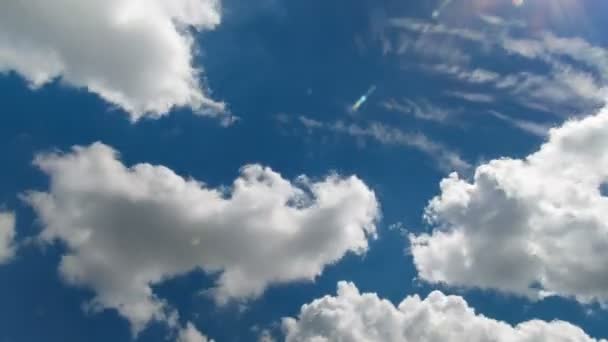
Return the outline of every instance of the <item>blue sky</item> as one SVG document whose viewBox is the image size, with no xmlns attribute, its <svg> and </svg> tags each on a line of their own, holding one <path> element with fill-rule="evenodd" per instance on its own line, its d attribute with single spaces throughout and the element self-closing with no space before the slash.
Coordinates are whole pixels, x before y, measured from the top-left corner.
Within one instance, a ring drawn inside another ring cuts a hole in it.
<svg viewBox="0 0 608 342">
<path fill-rule="evenodd" d="M 528 322 L 539 340 L 589 341 L 608 337 L 608 281 L 604 280 L 608 201 L 603 190 L 608 182 L 608 121 L 604 103 L 608 73 L 608 28 L 604 22 L 608 4 L 592 0 L 525 1 L 520 7 L 507 0 L 400 1 L 228 0 L 156 1 L 145 5 L 135 0 L 94 1 L 80 7 L 64 0 L 51 4 L 30 0 L 0 9 L 0 60 L 0 91 L 3 105 L 0 120 L 0 152 L 3 157 L 0 202 L 1 218 L 15 218 L 15 225 L 1 222 L 0 341 L 206 341 L 264 341 L 314 341 L 313 337 L 342 341 L 394 340 L 409 341 L 475 340 L 528 341 L 517 324 Z M 417 320 L 407 314 L 432 304 L 431 300 L 396 307 L 408 296 L 427 297 L 434 289 L 451 296 Z M 374 84 L 377 89 L 356 112 L 349 108 Z M 551 322 L 540 327 L 538 321 L 564 321 L 583 330 L 571 331 Z M 361 306 L 352 291 L 378 294 Z M 448 310 L 451 305 L 472 307 L 479 316 Z M 404 316 L 392 321 L 380 307 Z M 273 169 L 252 169 L 248 179 L 246 165 L 259 165 Z M 349 282 L 338 295 L 335 288 L 341 280 Z M 497 320 L 514 327 L 492 328 Z"/>
</svg>

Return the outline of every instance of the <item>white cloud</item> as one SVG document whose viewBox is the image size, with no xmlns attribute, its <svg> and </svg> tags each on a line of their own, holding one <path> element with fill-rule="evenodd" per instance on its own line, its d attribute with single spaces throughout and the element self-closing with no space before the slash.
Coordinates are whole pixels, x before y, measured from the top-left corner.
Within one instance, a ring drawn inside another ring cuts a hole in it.
<svg viewBox="0 0 608 342">
<path fill-rule="evenodd" d="M 608 89 L 599 82 L 593 74 L 569 64 L 550 60 L 549 67 L 551 71 L 541 74 L 524 71 L 501 75 L 492 71 L 483 69 L 471 69 L 465 66 L 442 64 L 428 65 L 422 66 L 423 70 L 444 76 L 467 83 L 467 85 L 489 85 L 479 93 L 474 93 L 449 90 L 444 92 L 447 96 L 457 97 L 471 102 L 484 103 L 493 103 L 496 99 L 495 95 L 497 91 L 507 94 L 498 97 L 502 100 L 506 99 L 527 107 L 556 114 L 571 116 L 575 114 L 583 114 L 575 111 L 582 109 L 599 108 L 604 104 Z"/>
<path fill-rule="evenodd" d="M 567 57 L 584 64 L 589 67 L 595 70 L 604 80 L 608 80 L 608 50 L 598 46 L 593 45 L 579 37 L 560 37 L 556 36 L 550 32 L 544 32 L 537 39 L 518 39 L 507 37 L 501 41 L 501 45 L 507 52 L 514 53 L 529 58 L 538 58 L 549 62 L 553 62 L 560 57 Z"/>
<path fill-rule="evenodd" d="M 458 91 L 445 91 L 444 94 L 449 95 L 447 96 L 458 98 L 465 101 L 479 103 L 491 103 L 495 100 L 494 96 L 488 94 L 478 93 L 474 93 Z"/>
<path fill-rule="evenodd" d="M 300 117 L 300 122 L 309 129 L 321 129 L 344 134 L 354 137 L 372 139 L 382 144 L 404 146 L 416 149 L 435 160 L 440 169 L 449 172 L 456 170 L 466 172 L 471 166 L 455 152 L 441 144 L 431 140 L 426 135 L 419 133 L 404 132 L 398 129 L 379 123 L 373 123 L 365 127 L 354 124 L 347 124 L 341 121 L 330 123 L 325 123 L 304 117 Z"/>
<path fill-rule="evenodd" d="M 396 39 L 393 43 L 385 37 L 381 39 L 386 43 L 383 54 L 393 53 L 398 55 L 413 54 L 428 62 L 437 62 L 443 64 L 468 64 L 471 60 L 471 56 L 468 52 L 463 50 L 460 44 L 449 38 L 444 38 L 433 35 L 421 35 L 417 37 L 403 33 L 397 35 Z"/>
<path fill-rule="evenodd" d="M 526 21 L 519 20 L 507 19 L 497 16 L 486 14 L 481 13 L 477 16 L 482 22 L 488 25 L 500 28 L 523 28 L 527 27 Z"/>
<path fill-rule="evenodd" d="M 495 72 L 489 70 L 477 68 L 478 69 L 470 69 L 460 66 L 456 65 L 442 64 L 438 64 L 428 67 L 429 70 L 442 74 L 450 75 L 457 79 L 470 83 L 476 84 L 480 84 L 493 83 L 501 79 L 501 75 Z"/>
<path fill-rule="evenodd" d="M 566 322 L 560 321 L 547 322 L 539 320 L 526 321 L 515 326 L 477 314 L 461 296 L 447 296 L 438 291 L 432 292 L 424 301 L 417 295 L 407 297 L 396 307 L 390 302 L 380 298 L 374 293 L 360 293 L 353 283 L 339 282 L 337 296 L 326 296 L 303 306 L 297 319 L 291 318 L 283 318 L 283 327 L 286 337 L 286 342 L 323 342 L 327 341 L 360 342 L 376 341 L 389 342 L 438 342 L 459 341 L 482 342 L 496 341 L 505 342 L 533 342 L 544 341 L 587 342 L 597 341 L 586 334 L 580 328 Z"/>
<path fill-rule="evenodd" d="M 558 110 L 582 104 L 583 108 L 597 108 L 602 106 L 608 93 L 607 89 L 596 82 L 593 76 L 588 73 L 564 64 L 553 64 L 553 71 L 548 75 L 543 75 L 524 72 L 508 75 L 495 83 L 496 88 L 507 90 L 513 98 L 525 105 L 554 112 L 552 108 Z M 567 115 L 577 114 L 568 109 Z"/>
<path fill-rule="evenodd" d="M 302 116 L 301 115 L 298 119 L 303 126 L 309 129 L 325 128 L 325 124 L 324 123 L 317 120 Z"/>
<path fill-rule="evenodd" d="M 388 99 L 381 104 L 384 109 L 390 111 L 412 116 L 417 119 L 442 123 L 446 122 L 450 117 L 458 112 L 454 110 L 448 110 L 432 104 L 425 100 L 421 100 L 416 102 L 408 99 L 403 99 L 403 101 L 399 101 L 395 99 Z"/>
<path fill-rule="evenodd" d="M 14 244 L 15 228 L 15 217 L 13 213 L 5 212 L 0 212 L 0 264 L 7 262 L 14 256 L 15 250 Z"/>
<path fill-rule="evenodd" d="M 166 167 L 143 164 L 127 167 L 117 157 L 117 152 L 105 145 L 97 143 L 87 147 L 75 147 L 70 153 L 39 155 L 34 163 L 50 176 L 50 189 L 46 192 L 32 192 L 25 197 L 35 210 L 44 226 L 40 238 L 45 242 L 62 241 L 68 248 L 60 263 L 60 272 L 68 283 L 93 289 L 96 295 L 90 304 L 91 309 L 113 308 L 130 320 L 135 334 L 153 319 L 174 321 L 174 314 L 167 304 L 154 295 L 150 286 L 197 269 L 218 274 L 217 287 L 211 292 L 219 304 L 231 299 L 245 299 L 257 297 L 271 284 L 313 279 L 321 273 L 326 265 L 335 263 L 347 253 L 362 254 L 368 249 L 368 238 L 376 237 L 375 221 L 379 216 L 379 205 L 373 192 L 359 178 L 331 175 L 322 180 L 314 181 L 302 176 L 292 183 L 270 169 L 257 165 L 244 166 L 231 188 L 210 188 L 195 180 L 182 178 Z"/>
<path fill-rule="evenodd" d="M 210 340 L 205 336 L 200 333 L 192 323 L 188 322 L 185 328 L 182 328 L 178 333 L 176 342 L 212 342 L 215 340 Z"/>
<path fill-rule="evenodd" d="M 551 127 L 550 125 L 542 124 L 527 120 L 519 119 L 514 118 L 501 113 L 496 111 L 488 111 L 489 114 L 498 119 L 505 122 L 514 127 L 531 134 L 541 137 L 546 137 Z"/>
<path fill-rule="evenodd" d="M 414 32 L 431 34 L 452 36 L 460 39 L 481 42 L 485 40 L 485 35 L 481 32 L 465 28 L 449 27 L 439 23 L 429 22 L 411 18 L 401 17 L 403 18 L 392 18 L 388 20 L 388 26 L 395 28 L 403 29 Z"/>
<path fill-rule="evenodd" d="M 272 335 L 269 330 L 265 329 L 263 330 L 262 330 L 258 336 L 258 342 L 276 342 L 276 340 Z"/>
<path fill-rule="evenodd" d="M 468 287 L 490 288 L 535 298 L 551 295 L 572 297 L 583 303 L 592 302 L 608 303 L 608 268 L 603 261 L 608 259 L 608 198 L 602 195 L 601 188 L 608 180 L 608 108 L 598 114 L 578 121 L 570 121 L 550 131 L 548 141 L 536 152 L 523 159 L 506 158 L 494 160 L 477 168 L 474 178 L 470 183 L 454 174 L 442 181 L 440 195 L 431 200 L 426 210 L 426 218 L 436 226 L 430 234 L 410 235 L 411 249 L 420 278 L 429 282 Z"/>
<path fill-rule="evenodd" d="M 212 29 L 220 23 L 220 0 L 91 0 L 87 1 L 61 0 L 19 0 L 0 2 L 0 72 L 14 71 L 28 80 L 33 87 L 39 87 L 59 77 L 62 82 L 78 88 L 85 88 L 128 112 L 133 121 L 143 117 L 160 117 L 175 107 L 187 106 L 202 114 L 220 113 L 224 105 L 211 100 L 205 92 L 199 79 L 202 70 L 192 65 L 196 48 L 192 31 Z"/>
<path fill-rule="evenodd" d="M 563 63 L 567 62 L 561 57 L 566 57 L 590 67 L 603 79 L 608 79 L 608 49 L 594 45 L 579 37 L 560 37 L 548 31 L 528 38 L 516 38 L 508 31 L 482 31 L 461 27 L 451 27 L 438 23 L 428 22 L 410 18 L 393 18 L 388 21 L 388 27 L 400 29 L 423 35 L 419 40 L 429 35 L 434 35 L 434 39 L 425 42 L 432 45 L 444 37 L 450 37 L 479 44 L 486 49 L 491 45 L 507 52 L 531 59 L 540 59 L 550 63 L 559 62 Z M 509 26 L 513 24 L 517 26 L 523 24 L 514 22 L 509 24 L 500 18 L 482 15 L 479 17 L 487 24 L 495 26 Z"/>
<path fill-rule="evenodd" d="M 406 18 L 390 19 L 386 29 L 399 30 L 397 34 L 389 31 L 382 36 L 382 40 L 389 40 L 388 45 L 392 47 L 391 53 L 417 55 L 425 60 L 423 67 L 427 71 L 444 75 L 471 85 L 487 85 L 492 87 L 483 89 L 483 93 L 464 93 L 459 86 L 456 91 L 448 89 L 445 94 L 480 103 L 493 103 L 496 90 L 506 92 L 500 99 L 509 98 L 513 103 L 537 110 L 565 116 L 585 114 L 604 105 L 608 90 L 604 85 L 608 79 L 608 49 L 594 45 L 579 37 L 559 37 L 550 32 L 544 32 L 523 38 L 510 32 L 510 28 L 518 26 L 517 22 L 509 23 L 500 18 L 481 15 L 481 20 L 491 27 L 485 30 L 446 26 L 440 23 L 434 23 Z M 500 74 L 495 71 L 469 67 L 474 54 L 477 65 L 494 65 L 496 56 L 518 55 L 523 60 L 511 65 L 520 69 L 514 72 L 507 70 Z M 532 60 L 542 62 L 548 70 L 542 73 L 536 73 L 537 66 L 530 64 Z M 401 63 L 409 65 L 409 57 Z M 416 63 L 415 68 L 421 67 Z"/>
</svg>

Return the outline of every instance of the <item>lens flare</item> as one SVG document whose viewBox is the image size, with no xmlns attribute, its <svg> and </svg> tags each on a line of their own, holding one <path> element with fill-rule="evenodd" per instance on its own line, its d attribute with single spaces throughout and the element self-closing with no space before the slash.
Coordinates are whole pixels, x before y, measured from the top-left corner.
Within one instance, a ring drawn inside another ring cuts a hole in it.
<svg viewBox="0 0 608 342">
<path fill-rule="evenodd" d="M 377 86 L 373 85 L 367 90 L 367 92 L 358 99 L 355 104 L 354 104 L 350 107 L 351 112 L 356 112 L 368 99 L 375 91 Z"/>
</svg>

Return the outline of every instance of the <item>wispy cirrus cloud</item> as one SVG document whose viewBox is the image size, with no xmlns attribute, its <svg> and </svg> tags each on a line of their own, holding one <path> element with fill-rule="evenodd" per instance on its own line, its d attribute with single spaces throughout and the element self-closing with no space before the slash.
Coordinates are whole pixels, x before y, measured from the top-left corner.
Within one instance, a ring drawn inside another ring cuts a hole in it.
<svg viewBox="0 0 608 342">
<path fill-rule="evenodd" d="M 422 66 L 432 72 L 448 75 L 459 80 L 469 83 L 480 84 L 492 83 L 501 79 L 501 75 L 499 73 L 485 69 L 475 68 L 470 69 L 466 67 L 453 64 L 436 64 L 428 67 Z"/>
<path fill-rule="evenodd" d="M 427 100 L 422 100 L 416 101 L 405 98 L 406 99 L 399 100 L 391 98 L 382 102 L 381 105 L 386 111 L 394 112 L 413 117 L 417 119 L 436 122 L 440 123 L 444 123 L 458 111 L 445 109 L 432 103 Z"/>
<path fill-rule="evenodd" d="M 357 138 L 370 139 L 382 144 L 389 145 L 401 146 L 417 150 L 425 154 L 435 161 L 438 167 L 445 172 L 450 172 L 455 170 L 461 172 L 467 172 L 472 166 L 459 155 L 459 154 L 440 143 L 434 141 L 422 133 L 418 132 L 406 132 L 399 129 L 381 123 L 375 122 L 363 126 L 355 123 L 346 123 L 342 121 L 331 122 L 327 123 L 301 116 L 299 119 L 301 124 L 307 128 L 313 130 L 323 130 L 346 135 Z"/>
<path fill-rule="evenodd" d="M 495 97 L 493 95 L 481 93 L 476 93 L 460 91 L 445 91 L 444 94 L 448 96 L 464 100 L 469 102 L 482 103 L 491 103 L 495 101 Z"/>
<path fill-rule="evenodd" d="M 524 57 L 541 59 L 549 62 L 558 60 L 561 57 L 566 57 L 579 62 L 593 69 L 603 80 L 608 80 L 608 50 L 599 46 L 595 46 L 580 37 L 559 37 L 550 32 L 544 32 L 538 36 L 533 38 L 521 39 L 506 37 L 500 43 L 502 48 L 511 53 L 514 53 Z"/>
<path fill-rule="evenodd" d="M 414 62 L 413 67 L 460 82 L 465 86 L 474 90 L 464 90 L 460 87 L 445 90 L 444 94 L 471 102 L 492 104 L 498 96 L 503 101 L 554 115 L 565 117 L 592 111 L 604 105 L 607 92 L 605 85 L 608 81 L 608 49 L 594 45 L 579 37 L 560 37 L 550 32 L 533 33 L 526 35 L 521 33 L 526 24 L 519 22 L 511 22 L 499 17 L 479 15 L 480 22 L 490 28 L 484 30 L 477 27 L 454 27 L 439 23 L 410 18 L 395 18 L 387 20 L 384 39 L 392 42 L 382 45 L 393 47 L 384 53 L 407 56 L 403 63 L 413 63 L 409 61 L 412 56 L 424 59 L 422 66 Z M 517 61 L 505 65 L 499 70 L 492 67 L 497 57 L 507 59 L 511 56 L 519 57 Z M 473 59 L 477 61 L 475 67 L 470 66 Z M 545 67 L 539 70 L 538 61 Z"/>
<path fill-rule="evenodd" d="M 553 125 L 547 124 L 539 123 L 528 120 L 518 119 L 493 110 L 487 112 L 494 117 L 502 121 L 507 123 L 512 126 L 519 129 L 536 136 L 542 137 L 546 137 Z"/>
</svg>

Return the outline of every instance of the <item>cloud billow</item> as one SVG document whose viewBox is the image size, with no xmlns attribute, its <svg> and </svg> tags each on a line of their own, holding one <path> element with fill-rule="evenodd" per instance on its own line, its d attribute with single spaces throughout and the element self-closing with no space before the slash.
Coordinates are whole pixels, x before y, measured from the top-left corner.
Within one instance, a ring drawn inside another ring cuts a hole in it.
<svg viewBox="0 0 608 342">
<path fill-rule="evenodd" d="M 316 182 L 302 176 L 292 183 L 269 168 L 258 165 L 245 166 L 231 188 L 212 189 L 193 179 L 184 179 L 166 167 L 143 164 L 127 167 L 118 159 L 117 152 L 108 146 L 98 143 L 85 147 L 75 147 L 70 153 L 38 155 L 35 162 L 51 179 L 48 192 L 31 192 L 25 196 L 38 215 L 44 227 L 40 237 L 45 242 L 61 241 L 68 247 L 60 262 L 60 272 L 67 283 L 90 288 L 96 293 L 89 306 L 93 309 L 115 309 L 130 321 L 136 334 L 151 320 L 174 321 L 175 315 L 169 304 L 154 296 L 151 286 L 197 269 L 220 275 L 212 292 L 217 303 L 258 297 L 269 285 L 304 280 L 312 280 L 322 273 L 325 266 L 335 263 L 348 253 L 363 254 L 368 248 L 368 240 L 376 235 L 375 223 L 380 214 L 376 195 L 358 178 L 332 175 Z"/>
<path fill-rule="evenodd" d="M 12 259 L 15 254 L 15 246 L 14 242 L 15 232 L 15 217 L 14 213 L 10 212 L 0 212 L 0 264 L 8 262 Z"/>
<path fill-rule="evenodd" d="M 410 236 L 411 250 L 420 278 L 432 283 L 443 283 L 448 285 L 492 289 L 537 298 L 554 295 L 574 298 L 583 303 L 597 302 L 608 303 L 608 269 L 602 261 L 608 259 L 608 198 L 602 195 L 601 187 L 608 179 L 608 109 L 604 109 L 597 115 L 566 122 L 562 127 L 551 129 L 547 142 L 536 152 L 523 159 L 501 158 L 479 166 L 470 182 L 453 174 L 441 182 L 441 193 L 431 201 L 426 209 L 426 219 L 435 226 L 432 232 Z"/>
<path fill-rule="evenodd" d="M 37 0 L 3 1 L 0 5 L 0 72 L 14 72 L 26 79 L 34 89 L 57 79 L 65 84 L 78 88 L 84 88 L 126 111 L 133 121 L 146 117 L 157 118 L 168 113 L 173 107 L 190 107 L 197 113 L 208 115 L 223 115 L 224 105 L 211 99 L 206 92 L 201 81 L 202 67 L 194 65 L 196 45 L 193 33 L 214 28 L 221 22 L 220 0 L 134 0 L 99 0 L 79 2 L 68 0 L 53 1 Z"/>
<path fill-rule="evenodd" d="M 328 341 L 361 342 L 377 341 L 388 342 L 436 342 L 459 341 L 482 342 L 490 341 L 513 342 L 558 341 L 598 342 L 578 327 L 563 321 L 546 322 L 539 320 L 525 321 L 515 326 L 477 314 L 462 297 L 445 295 L 438 291 L 434 291 L 425 299 L 421 299 L 418 295 L 408 296 L 397 306 L 373 293 L 361 293 L 353 283 L 339 282 L 337 296 L 325 296 L 302 306 L 297 318 L 284 318 L 282 324 L 286 342 L 324 342 Z"/>
</svg>

